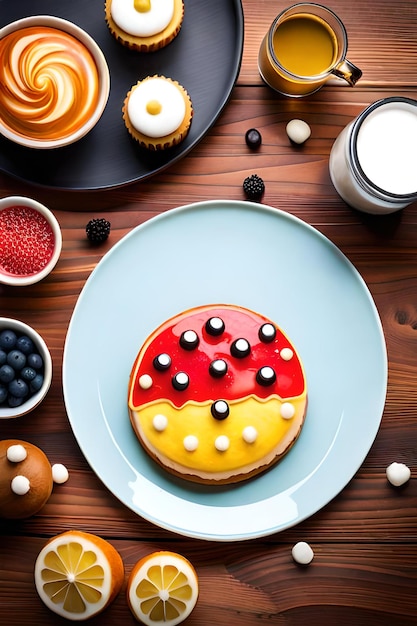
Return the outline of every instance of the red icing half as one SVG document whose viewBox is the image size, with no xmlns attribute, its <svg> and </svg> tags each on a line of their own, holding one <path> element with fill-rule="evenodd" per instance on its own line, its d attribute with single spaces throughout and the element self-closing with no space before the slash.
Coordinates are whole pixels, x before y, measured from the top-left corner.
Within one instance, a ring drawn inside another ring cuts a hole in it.
<svg viewBox="0 0 417 626">
<path fill-rule="evenodd" d="M 133 371 L 132 403 L 136 409 L 144 404 L 164 398 L 171 401 L 177 408 L 189 401 L 200 402 L 222 400 L 230 401 L 253 395 L 263 399 L 276 395 L 283 399 L 299 396 L 305 389 L 305 380 L 302 365 L 292 344 L 279 328 L 268 319 L 252 311 L 238 307 L 222 305 L 201 307 L 184 312 L 166 322 L 151 334 L 139 353 Z M 250 354 L 241 359 L 231 355 L 231 345 L 238 338 L 245 338 L 251 346 Z M 272 367 L 276 374 L 275 382 L 267 386 L 260 385 L 255 378 L 258 370 L 265 366 Z M 199 346 L 192 350 L 184 349 L 179 342 L 183 331 L 194 330 L 199 338 Z M 212 336 L 206 332 L 206 322 L 212 317 L 220 317 L 225 325 L 225 331 L 219 336 Z M 217 359 L 223 359 L 228 365 L 227 373 L 223 377 L 215 378 L 209 372 L 210 363 Z M 272 323 L 276 330 L 276 337 L 268 343 L 259 340 L 259 329 L 265 323 Z M 189 378 L 189 386 L 181 391 L 175 389 L 171 382 L 174 375 L 179 372 L 185 372 Z M 168 353 L 172 361 L 168 370 L 158 371 L 153 364 L 154 358 L 162 353 Z M 139 384 L 140 377 L 145 374 L 151 376 L 153 383 L 149 389 L 142 389 Z M 293 352 L 293 357 L 287 361 L 280 356 L 280 351 L 284 348 L 290 348 Z"/>
</svg>

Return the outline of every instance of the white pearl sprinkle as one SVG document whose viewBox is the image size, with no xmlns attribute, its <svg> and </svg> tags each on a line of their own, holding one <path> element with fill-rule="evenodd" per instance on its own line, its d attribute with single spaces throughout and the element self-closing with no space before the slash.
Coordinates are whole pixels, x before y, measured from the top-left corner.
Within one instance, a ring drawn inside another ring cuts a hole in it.
<svg viewBox="0 0 417 626">
<path fill-rule="evenodd" d="M 30 482 L 27 477 L 20 475 L 13 477 L 11 484 L 11 491 L 17 495 L 22 496 L 28 493 L 30 489 Z"/>
<path fill-rule="evenodd" d="M 19 463 L 27 458 L 27 452 L 23 445 L 19 444 L 15 444 L 8 447 L 6 455 L 7 455 L 7 459 L 11 462 L 15 463 Z"/>
<path fill-rule="evenodd" d="M 284 348 L 280 351 L 280 355 L 283 360 L 288 361 L 292 359 L 294 354 L 292 350 L 289 348 Z"/>
<path fill-rule="evenodd" d="M 218 451 L 223 452 L 227 450 L 228 450 L 230 443 L 229 438 L 225 435 L 221 435 L 216 438 L 215 443 L 215 447 Z"/>
<path fill-rule="evenodd" d="M 309 125 L 305 121 L 298 119 L 294 119 L 287 123 L 286 130 L 287 134 L 290 140 L 297 144 L 301 144 L 305 142 L 309 138 L 311 134 L 311 130 Z"/>
<path fill-rule="evenodd" d="M 293 405 L 289 402 L 284 402 L 281 406 L 280 412 L 281 416 L 285 419 L 289 419 L 293 418 L 295 413 L 295 409 Z"/>
<path fill-rule="evenodd" d="M 258 434 L 257 430 L 252 426 L 248 426 L 243 429 L 242 436 L 245 442 L 248 443 L 253 443 L 256 441 Z"/>
<path fill-rule="evenodd" d="M 409 467 L 403 463 L 393 462 L 386 469 L 386 475 L 388 480 L 392 485 L 396 486 L 400 486 L 406 483 L 410 479 L 411 475 L 411 471 Z"/>
<path fill-rule="evenodd" d="M 69 473 L 67 469 L 64 465 L 59 463 L 56 463 L 52 465 L 52 474 L 53 482 L 58 484 L 62 484 L 66 482 L 69 478 Z"/>
<path fill-rule="evenodd" d="M 161 414 L 158 414 L 154 416 L 153 421 L 153 425 L 154 429 L 160 432 L 164 431 L 167 427 L 168 423 L 168 419 L 165 415 Z"/>
<path fill-rule="evenodd" d="M 184 447 L 187 451 L 191 452 L 195 451 L 198 447 L 199 442 L 197 437 L 193 435 L 189 435 L 184 438 L 183 443 Z"/>
<path fill-rule="evenodd" d="M 151 376 L 147 374 L 143 374 L 139 379 L 139 385 L 141 389 L 146 390 L 152 387 L 153 384 L 153 380 Z"/>
<path fill-rule="evenodd" d="M 299 542 L 293 546 L 292 551 L 292 556 L 294 560 L 298 563 L 304 565 L 308 565 L 312 561 L 314 557 L 314 553 L 312 549 L 308 543 L 304 542 Z"/>
</svg>

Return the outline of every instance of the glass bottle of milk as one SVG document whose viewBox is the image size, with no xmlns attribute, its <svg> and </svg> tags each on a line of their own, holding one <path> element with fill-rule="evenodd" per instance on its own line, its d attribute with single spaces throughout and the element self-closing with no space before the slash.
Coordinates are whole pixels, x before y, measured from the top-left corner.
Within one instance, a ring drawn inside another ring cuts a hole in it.
<svg viewBox="0 0 417 626">
<path fill-rule="evenodd" d="M 368 107 L 340 133 L 332 148 L 329 161 L 330 175 L 335 189 L 347 204 L 361 211 L 374 214 L 389 214 L 405 207 L 417 199 L 417 101 L 401 97 L 390 97 L 375 102 Z"/>
</svg>

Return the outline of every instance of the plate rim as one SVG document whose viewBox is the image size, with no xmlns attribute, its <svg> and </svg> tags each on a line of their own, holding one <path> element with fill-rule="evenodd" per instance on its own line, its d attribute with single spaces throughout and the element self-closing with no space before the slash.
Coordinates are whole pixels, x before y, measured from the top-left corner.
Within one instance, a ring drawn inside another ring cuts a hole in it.
<svg viewBox="0 0 417 626">
<path fill-rule="evenodd" d="M 114 250 L 122 246 L 126 240 L 136 236 L 148 227 L 162 220 L 172 219 L 175 215 L 202 209 L 219 208 L 262 211 L 273 215 L 280 219 L 288 220 L 307 230 L 340 257 L 360 286 L 372 313 L 378 336 L 378 345 L 381 350 L 384 384 L 379 395 L 381 404 L 378 408 L 378 415 L 374 420 L 373 436 L 367 440 L 366 449 L 362 456 L 355 461 L 355 469 L 350 471 L 350 478 L 339 486 L 336 492 L 322 504 L 304 516 L 298 516 L 294 522 L 287 524 L 282 527 L 272 526 L 259 532 L 224 534 L 215 533 L 211 535 L 197 530 L 188 530 L 177 527 L 167 521 L 156 520 L 150 515 L 143 511 L 139 511 L 124 500 L 109 486 L 94 467 L 94 463 L 84 451 L 83 445 L 79 440 L 68 407 L 67 412 L 71 428 L 82 453 L 92 470 L 96 474 L 103 484 L 119 501 L 136 514 L 156 526 L 185 537 L 213 541 L 223 542 L 240 541 L 269 536 L 295 526 L 324 508 L 344 489 L 360 468 L 369 452 L 377 436 L 383 416 L 386 398 L 388 381 L 388 358 L 385 337 L 380 316 L 372 295 L 365 281 L 359 272 L 345 254 L 326 236 L 313 226 L 292 214 L 265 204 L 247 201 L 233 200 L 206 200 L 175 207 L 153 217 L 135 227 L 123 237 L 105 254 L 92 271 L 85 283 L 79 295 L 69 323 L 64 347 L 63 368 L 63 386 L 65 407 L 67 407 L 67 395 L 65 383 L 67 374 L 66 357 L 68 346 L 78 307 L 84 292 L 104 262 L 108 262 Z M 155 488 L 159 487 L 154 483 Z"/>
</svg>

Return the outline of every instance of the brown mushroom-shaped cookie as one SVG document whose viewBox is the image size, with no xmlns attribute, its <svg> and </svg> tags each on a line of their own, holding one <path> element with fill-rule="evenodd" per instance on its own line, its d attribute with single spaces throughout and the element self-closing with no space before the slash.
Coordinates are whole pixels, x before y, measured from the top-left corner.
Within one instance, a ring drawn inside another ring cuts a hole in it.
<svg viewBox="0 0 417 626">
<path fill-rule="evenodd" d="M 34 515 L 45 505 L 51 494 L 53 486 L 52 468 L 48 459 L 44 452 L 34 445 L 24 441 L 12 439 L 0 440 L 0 517 L 8 519 L 22 519 Z"/>
</svg>

